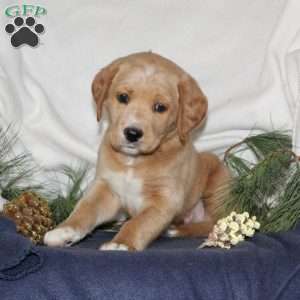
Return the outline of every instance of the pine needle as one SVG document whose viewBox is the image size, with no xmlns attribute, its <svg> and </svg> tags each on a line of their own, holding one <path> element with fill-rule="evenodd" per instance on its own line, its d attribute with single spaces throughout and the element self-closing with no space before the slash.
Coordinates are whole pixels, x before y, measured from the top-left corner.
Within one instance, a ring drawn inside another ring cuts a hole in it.
<svg viewBox="0 0 300 300">
<path fill-rule="evenodd" d="M 251 168 L 253 165 L 248 161 L 230 153 L 227 158 L 225 162 L 229 168 L 230 169 L 231 169 L 235 176 L 240 176 L 245 175 L 249 173 Z"/>
</svg>

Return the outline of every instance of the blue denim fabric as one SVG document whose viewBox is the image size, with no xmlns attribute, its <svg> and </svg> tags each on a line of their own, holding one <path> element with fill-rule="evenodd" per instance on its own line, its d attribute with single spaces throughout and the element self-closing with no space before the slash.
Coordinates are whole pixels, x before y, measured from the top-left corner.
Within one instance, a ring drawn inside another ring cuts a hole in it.
<svg viewBox="0 0 300 300">
<path fill-rule="evenodd" d="M 135 253 L 106 251 L 97 251 L 98 246 L 111 238 L 113 234 L 98 230 L 74 247 L 61 249 L 41 246 L 34 246 L 25 238 L 16 233 L 13 223 L 2 217 L 0 221 L 0 300 L 7 300 L 79 299 L 86 300 L 98 299 L 121 300 L 179 299 L 186 300 L 192 299 L 219 300 L 233 299 L 242 300 L 273 300 L 277 299 L 294 300 L 300 299 L 300 226 L 290 232 L 266 235 L 258 234 L 252 239 L 242 243 L 231 250 L 213 249 L 196 249 L 201 240 L 196 239 L 178 239 L 160 238 L 147 250 Z"/>
</svg>

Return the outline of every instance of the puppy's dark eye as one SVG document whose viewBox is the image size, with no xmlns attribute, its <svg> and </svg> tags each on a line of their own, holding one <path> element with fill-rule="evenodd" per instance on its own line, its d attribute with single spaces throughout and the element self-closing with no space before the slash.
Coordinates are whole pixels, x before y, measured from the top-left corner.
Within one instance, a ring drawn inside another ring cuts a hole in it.
<svg viewBox="0 0 300 300">
<path fill-rule="evenodd" d="M 117 99 L 120 103 L 127 104 L 128 104 L 129 100 L 129 95 L 125 93 L 122 93 L 117 95 Z"/>
<path fill-rule="evenodd" d="M 166 111 L 167 110 L 167 106 L 164 105 L 164 104 L 157 102 L 159 103 L 155 103 L 153 106 L 153 111 L 156 112 L 162 113 Z"/>
</svg>

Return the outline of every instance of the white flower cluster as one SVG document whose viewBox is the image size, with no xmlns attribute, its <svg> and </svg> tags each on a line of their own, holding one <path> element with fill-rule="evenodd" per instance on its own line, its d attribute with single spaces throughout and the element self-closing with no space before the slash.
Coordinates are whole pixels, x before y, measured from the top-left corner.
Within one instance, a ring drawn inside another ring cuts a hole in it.
<svg viewBox="0 0 300 300">
<path fill-rule="evenodd" d="M 233 245 L 235 245 L 247 237 L 252 237 L 256 230 L 260 229 L 260 223 L 257 221 L 255 216 L 250 217 L 248 211 L 241 214 L 235 213 L 237 212 L 233 212 L 228 216 L 219 220 L 216 224 L 206 240 L 200 245 L 200 248 L 207 247 L 219 247 L 229 249 Z"/>
</svg>

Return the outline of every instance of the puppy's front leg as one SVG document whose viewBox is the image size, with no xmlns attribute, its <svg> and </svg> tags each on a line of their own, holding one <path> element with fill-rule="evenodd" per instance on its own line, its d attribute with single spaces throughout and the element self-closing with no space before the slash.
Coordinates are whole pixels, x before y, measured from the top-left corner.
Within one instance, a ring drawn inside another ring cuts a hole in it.
<svg viewBox="0 0 300 300">
<path fill-rule="evenodd" d="M 96 226 L 114 219 L 114 218 L 118 213 L 120 209 L 120 203 L 118 199 L 114 197 L 107 183 L 100 180 L 95 180 L 87 194 L 79 201 L 71 215 L 55 229 L 47 233 L 44 238 L 44 243 L 49 246 L 68 246 L 80 240 L 93 230 Z"/>
<path fill-rule="evenodd" d="M 102 250 L 141 250 L 145 249 L 147 245 L 159 235 L 171 222 L 175 214 L 176 213 L 169 209 L 164 209 L 158 208 L 154 206 L 150 206 L 142 211 L 140 214 L 126 222 L 122 227 L 120 231 L 114 238 L 112 241 L 104 244 L 99 248 Z"/>
</svg>

